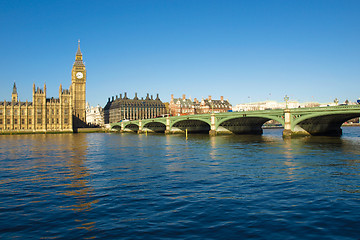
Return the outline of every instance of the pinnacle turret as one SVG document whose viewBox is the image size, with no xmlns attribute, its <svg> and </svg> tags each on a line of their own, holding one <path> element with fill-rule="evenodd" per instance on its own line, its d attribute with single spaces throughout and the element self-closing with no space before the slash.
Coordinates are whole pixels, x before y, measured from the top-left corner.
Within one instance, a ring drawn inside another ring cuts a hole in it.
<svg viewBox="0 0 360 240">
<path fill-rule="evenodd" d="M 13 90 L 12 94 L 17 94 L 17 89 L 16 84 L 14 81 Z"/>
<path fill-rule="evenodd" d="M 12 100 L 13 102 L 17 102 L 18 100 L 18 96 L 17 89 L 15 81 L 14 83 L 12 95 Z"/>
<path fill-rule="evenodd" d="M 79 67 L 85 67 L 84 62 L 83 64 L 82 54 L 80 48 L 80 40 L 78 40 L 78 49 L 76 53 L 75 59 L 74 66 Z"/>
<path fill-rule="evenodd" d="M 80 48 L 80 40 L 78 40 L 78 49 L 76 55 L 82 55 Z"/>
</svg>

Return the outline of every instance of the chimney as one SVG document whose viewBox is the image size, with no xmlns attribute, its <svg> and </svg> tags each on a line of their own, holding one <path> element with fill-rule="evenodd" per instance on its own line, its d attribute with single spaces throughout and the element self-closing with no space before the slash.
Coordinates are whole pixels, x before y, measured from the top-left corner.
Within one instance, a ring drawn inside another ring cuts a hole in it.
<svg viewBox="0 0 360 240">
<path fill-rule="evenodd" d="M 208 98 L 209 101 L 212 100 L 211 95 L 209 95 Z"/>
<path fill-rule="evenodd" d="M 184 93 L 182 96 L 183 101 L 184 99 L 185 101 L 186 96 Z"/>
<path fill-rule="evenodd" d="M 124 95 L 124 99 L 127 99 L 127 92 L 125 92 Z"/>
<path fill-rule="evenodd" d="M 197 103 L 198 103 L 198 102 L 197 98 L 194 98 L 194 102 Z"/>
<path fill-rule="evenodd" d="M 224 99 L 224 97 L 223 96 L 220 97 L 221 101 L 222 103 Z"/>
<path fill-rule="evenodd" d="M 108 102 L 110 102 L 110 98 L 108 98 Z"/>
<path fill-rule="evenodd" d="M 151 100 L 153 100 L 153 95 L 151 95 Z"/>
<path fill-rule="evenodd" d="M 122 94 L 120 94 L 120 99 L 122 99 Z"/>
<path fill-rule="evenodd" d="M 112 96 L 112 101 L 114 101 L 114 96 Z"/>
<path fill-rule="evenodd" d="M 175 99 L 174 98 L 174 95 L 172 93 L 171 95 L 171 100 Z"/>
<path fill-rule="evenodd" d="M 118 95 L 116 95 L 116 99 L 118 99 Z"/>
</svg>

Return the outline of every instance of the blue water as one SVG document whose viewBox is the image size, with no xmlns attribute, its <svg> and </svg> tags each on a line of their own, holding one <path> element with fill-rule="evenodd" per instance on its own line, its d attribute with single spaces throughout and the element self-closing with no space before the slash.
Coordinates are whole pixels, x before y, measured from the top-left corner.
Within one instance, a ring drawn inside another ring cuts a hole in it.
<svg viewBox="0 0 360 240">
<path fill-rule="evenodd" d="M 187 141 L 183 135 L 168 135 L 104 134 L 12 135 L 0 136 L 0 239 L 360 239 L 360 127 L 343 128 L 343 136 L 339 138 L 317 137 L 283 140 L 281 136 L 281 130 L 265 130 L 264 136 L 226 136 L 190 135 Z"/>
</svg>

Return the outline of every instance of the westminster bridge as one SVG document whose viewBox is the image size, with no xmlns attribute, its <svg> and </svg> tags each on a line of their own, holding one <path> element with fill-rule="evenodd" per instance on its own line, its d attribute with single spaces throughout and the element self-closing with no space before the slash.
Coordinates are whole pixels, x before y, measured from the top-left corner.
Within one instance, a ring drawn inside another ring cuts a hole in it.
<svg viewBox="0 0 360 240">
<path fill-rule="evenodd" d="M 176 133 L 209 133 L 210 135 L 225 134 L 263 134 L 262 128 L 265 123 L 273 119 L 283 126 L 283 136 L 310 135 L 335 136 L 341 136 L 342 132 L 341 125 L 346 121 L 360 116 L 360 105 L 345 105 L 343 106 L 320 107 L 308 108 L 301 108 L 248 111 L 236 112 L 216 113 L 192 115 L 178 116 L 171 116 L 149 119 L 126 121 L 111 124 L 111 128 L 122 132 L 153 133 L 163 133 L 167 134 Z"/>
</svg>

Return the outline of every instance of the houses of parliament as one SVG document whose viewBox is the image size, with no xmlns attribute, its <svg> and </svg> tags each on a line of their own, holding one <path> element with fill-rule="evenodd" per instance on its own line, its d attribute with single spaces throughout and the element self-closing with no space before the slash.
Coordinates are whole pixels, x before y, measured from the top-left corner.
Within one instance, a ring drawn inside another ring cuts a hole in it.
<svg viewBox="0 0 360 240">
<path fill-rule="evenodd" d="M 18 96 L 16 84 L 14 83 L 10 101 L 6 101 L 0 102 L 0 133 L 13 132 L 76 132 L 78 128 L 84 127 L 86 123 L 86 69 L 84 64 L 79 41 L 74 63 L 72 68 L 71 77 L 71 84 L 69 89 L 63 89 L 61 83 L 59 89 L 59 98 L 47 98 L 46 93 L 46 83 L 43 88 L 37 87 L 33 83 L 32 96 L 32 102 L 24 101 L 20 101 Z"/>
</svg>

